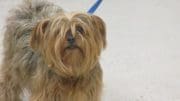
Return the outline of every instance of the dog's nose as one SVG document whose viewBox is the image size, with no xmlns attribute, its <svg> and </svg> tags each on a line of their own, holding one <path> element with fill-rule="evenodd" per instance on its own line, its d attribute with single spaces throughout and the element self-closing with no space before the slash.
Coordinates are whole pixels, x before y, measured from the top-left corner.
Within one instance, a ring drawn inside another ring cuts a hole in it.
<svg viewBox="0 0 180 101">
<path fill-rule="evenodd" d="M 72 45 L 75 41 L 75 39 L 73 35 L 72 36 L 72 31 L 69 29 L 67 32 L 67 42 Z"/>
<path fill-rule="evenodd" d="M 74 37 L 71 35 L 69 37 L 68 35 L 67 41 L 71 44 L 73 44 L 75 41 Z"/>
</svg>

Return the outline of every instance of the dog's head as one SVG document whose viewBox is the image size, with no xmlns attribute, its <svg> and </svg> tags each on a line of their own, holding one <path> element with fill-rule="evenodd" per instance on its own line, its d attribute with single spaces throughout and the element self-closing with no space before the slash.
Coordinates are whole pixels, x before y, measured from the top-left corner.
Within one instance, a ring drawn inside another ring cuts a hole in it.
<svg viewBox="0 0 180 101">
<path fill-rule="evenodd" d="M 97 63 L 102 49 L 105 48 L 106 44 L 106 34 L 105 25 L 103 21 L 100 17 L 83 13 L 77 13 L 75 14 L 61 14 L 54 16 L 55 17 L 45 19 L 39 22 L 34 29 L 31 39 L 30 43 L 32 48 L 36 51 L 40 53 L 45 61 L 49 66 L 51 68 L 57 73 L 60 75 L 65 76 L 77 76 L 81 75 L 86 72 L 90 71 Z"/>
</svg>

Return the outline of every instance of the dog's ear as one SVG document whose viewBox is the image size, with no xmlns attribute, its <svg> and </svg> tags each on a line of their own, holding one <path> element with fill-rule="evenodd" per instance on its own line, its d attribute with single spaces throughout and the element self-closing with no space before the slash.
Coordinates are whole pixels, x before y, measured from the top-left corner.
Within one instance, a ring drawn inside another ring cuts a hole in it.
<svg viewBox="0 0 180 101">
<path fill-rule="evenodd" d="M 49 25 L 49 20 L 45 20 L 41 21 L 36 25 L 31 34 L 30 45 L 35 51 L 39 46 L 39 44 L 41 44 L 44 39 L 44 35 L 47 29 L 48 23 Z"/>
<path fill-rule="evenodd" d="M 96 28 L 97 32 L 101 34 L 103 39 L 103 48 L 107 47 L 106 46 L 106 27 L 104 21 L 99 17 L 95 15 L 92 15 L 93 23 L 95 27 L 93 28 Z"/>
</svg>

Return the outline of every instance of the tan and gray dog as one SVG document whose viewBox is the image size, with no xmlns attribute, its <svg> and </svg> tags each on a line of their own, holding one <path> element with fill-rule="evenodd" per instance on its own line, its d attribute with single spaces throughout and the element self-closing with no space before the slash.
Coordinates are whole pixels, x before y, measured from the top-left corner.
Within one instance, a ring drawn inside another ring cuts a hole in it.
<svg viewBox="0 0 180 101">
<path fill-rule="evenodd" d="M 102 72 L 100 64 L 99 59 L 101 52 L 106 46 L 106 36 L 105 25 L 101 18 L 97 16 L 86 13 L 72 13 L 64 12 L 60 7 L 53 4 L 44 0 L 24 0 L 24 3 L 11 11 L 10 15 L 7 20 L 6 30 L 4 34 L 4 56 L 0 72 L 1 72 L 0 91 L 0 101 L 21 101 L 20 96 L 26 88 L 30 94 L 29 101 L 100 101 L 102 86 Z"/>
</svg>

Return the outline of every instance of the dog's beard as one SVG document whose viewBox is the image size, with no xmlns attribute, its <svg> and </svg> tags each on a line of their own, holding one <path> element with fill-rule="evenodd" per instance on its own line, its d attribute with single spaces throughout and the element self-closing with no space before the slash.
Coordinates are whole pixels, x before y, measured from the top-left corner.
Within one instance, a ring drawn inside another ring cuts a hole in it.
<svg viewBox="0 0 180 101">
<path fill-rule="evenodd" d="M 77 35 L 76 41 L 74 45 L 69 45 L 66 41 L 63 43 L 64 42 L 60 42 L 59 48 L 60 52 L 59 56 L 57 55 L 55 56 L 59 57 L 59 61 L 62 63 L 59 68 L 60 68 L 64 67 L 68 72 L 69 70 L 69 75 L 76 76 L 78 76 L 85 73 L 86 72 L 90 71 L 93 68 L 97 61 L 100 53 L 100 51 L 97 47 L 95 43 L 90 41 L 90 40 L 83 38 L 85 37 L 79 38 L 81 37 Z"/>
<path fill-rule="evenodd" d="M 85 41 L 87 39 L 82 39 L 84 40 L 84 43 L 80 37 L 78 38 L 76 38 L 76 42 L 72 45 L 69 45 L 66 39 L 67 38 L 62 37 L 58 38 L 57 36 L 57 40 L 53 40 L 55 39 L 53 38 L 50 40 L 49 41 L 49 46 L 44 45 L 47 47 L 44 53 L 45 59 L 46 59 L 45 61 L 51 66 L 50 68 L 54 69 L 57 74 L 64 76 L 77 76 L 82 74 L 90 70 L 92 66 L 92 63 L 96 63 L 93 61 L 97 61 L 97 59 L 93 59 L 92 56 L 98 55 L 100 54 L 94 54 L 94 51 L 90 50 L 89 44 L 92 44 L 87 42 L 89 42 L 90 41 Z M 51 42 L 52 45 L 50 45 Z"/>
<path fill-rule="evenodd" d="M 90 53 L 94 53 L 93 52 L 89 53 L 91 52 L 86 50 L 91 47 L 88 47 L 87 43 L 83 42 L 80 38 L 76 38 L 76 40 L 75 44 L 71 45 L 67 44 L 69 43 L 65 44 L 64 49 L 63 47 L 60 55 L 61 55 L 60 59 L 61 58 L 62 63 L 65 67 L 66 68 L 70 69 L 74 75 L 78 75 L 83 73 L 84 72 L 88 71 L 90 68 L 90 64 L 89 64 L 91 60 L 91 57 L 88 56 L 91 55 L 89 54 L 94 55 Z"/>
<path fill-rule="evenodd" d="M 63 53 L 62 54 L 62 61 L 66 67 L 72 68 L 76 68 L 81 67 L 81 66 L 83 62 L 84 57 L 85 59 L 84 54 L 82 50 L 82 49 L 77 46 L 67 46 L 69 47 L 65 48 Z"/>
</svg>

